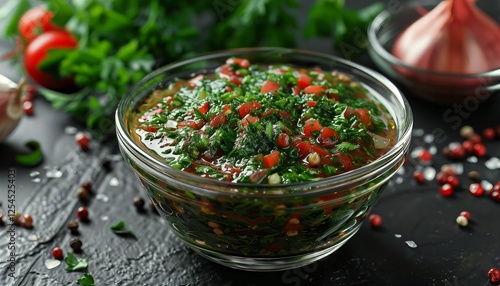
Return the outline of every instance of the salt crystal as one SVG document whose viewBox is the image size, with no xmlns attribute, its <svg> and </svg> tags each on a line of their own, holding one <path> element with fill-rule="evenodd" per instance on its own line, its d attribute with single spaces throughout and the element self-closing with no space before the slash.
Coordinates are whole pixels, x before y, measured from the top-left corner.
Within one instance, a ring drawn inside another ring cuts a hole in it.
<svg viewBox="0 0 500 286">
<path fill-rule="evenodd" d="M 435 155 L 437 153 L 437 149 L 436 146 L 433 146 L 429 147 L 429 152 L 430 154 Z"/>
<path fill-rule="evenodd" d="M 58 267 L 61 263 L 61 261 L 60 260 L 52 259 L 47 259 L 45 262 L 45 264 L 46 268 L 50 270 L 51 269 Z"/>
<path fill-rule="evenodd" d="M 411 248 L 417 248 L 417 244 L 413 241 L 405 241 L 406 244 Z"/>
<path fill-rule="evenodd" d="M 109 184 L 111 186 L 118 186 L 120 185 L 119 180 L 115 177 L 114 177 L 110 179 Z"/>
<path fill-rule="evenodd" d="M 425 133 L 423 129 L 414 129 L 413 132 L 413 136 L 419 136 L 419 137 L 424 135 Z"/>
<path fill-rule="evenodd" d="M 400 234 L 395 234 L 396 239 L 397 238 L 401 238 L 403 236 Z"/>
<path fill-rule="evenodd" d="M 401 168 L 397 171 L 398 176 L 399 175 L 404 175 L 406 172 L 405 168 L 403 167 Z"/>
<path fill-rule="evenodd" d="M 61 171 L 56 168 L 52 168 L 54 169 L 48 169 L 46 173 L 46 176 L 49 178 L 61 178 L 63 174 Z"/>
<path fill-rule="evenodd" d="M 467 158 L 467 161 L 471 163 L 476 163 L 478 162 L 478 158 L 475 156 L 471 156 Z"/>
<path fill-rule="evenodd" d="M 109 197 L 105 195 L 101 194 L 97 194 L 96 197 L 96 199 L 105 203 L 109 201 Z"/>
<path fill-rule="evenodd" d="M 36 178 L 31 181 L 35 183 L 40 183 L 41 181 L 41 179 L 40 178 Z"/>
<path fill-rule="evenodd" d="M 396 178 L 395 182 L 397 183 L 395 184 L 399 184 L 403 183 L 404 180 L 403 177 L 398 177 L 399 178 Z"/>
<path fill-rule="evenodd" d="M 32 234 L 28 236 L 27 235 L 27 239 L 31 241 L 36 241 L 38 240 L 38 236 L 33 234 Z"/>
<path fill-rule="evenodd" d="M 423 137 L 424 142 L 429 144 L 434 142 L 434 135 L 430 134 L 428 134 Z"/>
<path fill-rule="evenodd" d="M 493 187 L 493 186 L 490 182 L 486 180 L 482 180 L 481 183 L 482 186 L 485 191 L 488 191 L 492 189 Z"/>
<path fill-rule="evenodd" d="M 428 166 L 424 168 L 423 171 L 424 178 L 428 181 L 432 181 L 435 177 L 436 173 L 436 170 L 432 167 Z"/>
<path fill-rule="evenodd" d="M 66 126 L 64 130 L 65 134 L 72 135 L 76 134 L 78 130 L 77 129 L 76 127 L 70 126 Z"/>
<path fill-rule="evenodd" d="M 109 219 L 109 217 L 107 216 L 102 216 L 101 219 L 103 221 L 108 221 Z"/>
<path fill-rule="evenodd" d="M 40 172 L 36 171 L 32 171 L 30 174 L 30 177 L 36 177 L 40 175 Z"/>
<path fill-rule="evenodd" d="M 487 161 L 485 162 L 485 166 L 489 169 L 491 170 L 500 169 L 500 159 L 496 157 L 492 157 Z"/>
<path fill-rule="evenodd" d="M 424 148 L 419 146 L 420 147 L 415 147 L 412 151 L 410 155 L 413 158 L 418 158 L 422 150 L 424 150 Z"/>
</svg>

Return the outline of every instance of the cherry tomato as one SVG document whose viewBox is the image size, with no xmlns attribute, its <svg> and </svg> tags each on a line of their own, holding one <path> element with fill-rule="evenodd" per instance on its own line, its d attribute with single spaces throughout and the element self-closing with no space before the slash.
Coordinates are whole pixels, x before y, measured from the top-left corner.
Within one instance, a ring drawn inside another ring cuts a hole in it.
<svg viewBox="0 0 500 286">
<path fill-rule="evenodd" d="M 25 40 L 29 42 L 34 39 L 40 34 L 47 32 L 52 31 L 62 30 L 62 28 L 58 27 L 51 22 L 53 15 L 50 11 L 48 11 L 42 6 L 38 6 L 32 8 L 24 13 L 21 17 L 18 24 L 18 29 L 20 34 Z"/>
<path fill-rule="evenodd" d="M 49 31 L 39 36 L 29 43 L 24 54 L 24 65 L 26 72 L 34 81 L 43 86 L 50 89 L 59 89 L 70 86 L 74 81 L 70 78 L 58 79 L 51 75 L 43 72 L 39 69 L 40 63 L 44 60 L 48 53 L 48 50 L 53 49 L 59 49 L 63 48 L 70 49 L 75 49 L 78 44 L 77 40 L 68 32 L 64 31 Z"/>
</svg>

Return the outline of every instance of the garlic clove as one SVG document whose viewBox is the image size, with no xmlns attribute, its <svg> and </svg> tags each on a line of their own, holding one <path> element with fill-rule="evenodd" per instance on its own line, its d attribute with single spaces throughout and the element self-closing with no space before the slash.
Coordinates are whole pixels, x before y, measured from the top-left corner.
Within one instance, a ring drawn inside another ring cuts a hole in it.
<svg viewBox="0 0 500 286">
<path fill-rule="evenodd" d="M 25 82 L 24 77 L 21 81 L 19 85 L 16 84 L 4 76 L 0 74 L 0 142 L 3 142 L 6 137 L 16 128 L 19 122 L 22 115 L 22 101 L 21 103 L 22 92 Z"/>
</svg>

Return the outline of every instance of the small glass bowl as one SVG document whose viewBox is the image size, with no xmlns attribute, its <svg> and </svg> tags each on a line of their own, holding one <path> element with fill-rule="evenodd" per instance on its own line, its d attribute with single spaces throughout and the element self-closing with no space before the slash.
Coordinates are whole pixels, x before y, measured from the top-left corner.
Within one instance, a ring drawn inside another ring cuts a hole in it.
<svg viewBox="0 0 500 286">
<path fill-rule="evenodd" d="M 392 11 L 386 10 L 382 12 L 373 20 L 368 29 L 369 54 L 373 61 L 386 75 L 404 85 L 411 94 L 429 101 L 442 104 L 462 103 L 468 100 L 480 101 L 488 99 L 492 92 L 500 90 L 500 69 L 478 74 L 459 74 L 436 72 L 422 69 L 407 65 L 392 55 L 391 51 L 394 43 L 398 36 L 407 28 L 421 17 L 423 9 L 430 11 L 441 1 L 432 1 L 428 3 L 414 2 L 402 6 Z"/>
<path fill-rule="evenodd" d="M 254 271 L 274 271 L 300 267 L 320 259 L 334 252 L 359 230 L 362 222 L 390 179 L 403 163 L 409 147 L 413 122 L 410 108 L 405 98 L 391 82 L 379 74 L 362 66 L 326 54 L 279 48 L 255 48 L 217 52 L 166 66 L 154 72 L 139 82 L 119 104 L 116 114 L 117 135 L 122 155 L 139 178 L 151 199 L 174 233 L 192 249 L 208 259 L 233 268 Z M 374 98 L 382 103 L 392 115 L 398 132 L 396 145 L 380 158 L 364 166 L 342 174 L 317 181 L 284 185 L 248 184 L 225 182 L 200 177 L 168 166 L 141 144 L 136 142 L 130 134 L 135 131 L 131 125 L 135 109 L 156 88 L 166 85 L 177 78 L 189 78 L 200 73 L 211 73 L 229 57 L 248 58 L 252 63 L 267 64 L 281 63 L 304 68 L 319 67 L 326 71 L 336 70 L 346 74 L 362 84 L 373 94 Z"/>
</svg>

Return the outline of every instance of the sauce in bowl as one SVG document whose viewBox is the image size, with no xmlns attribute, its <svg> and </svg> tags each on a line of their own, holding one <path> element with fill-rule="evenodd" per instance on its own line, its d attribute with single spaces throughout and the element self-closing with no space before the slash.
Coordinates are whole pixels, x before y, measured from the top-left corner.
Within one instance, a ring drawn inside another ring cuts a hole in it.
<svg viewBox="0 0 500 286">
<path fill-rule="evenodd" d="M 240 58 L 229 58 L 225 64 L 216 69 L 215 74 L 201 74 L 189 79 L 179 79 L 165 87 L 157 89 L 139 106 L 131 128 L 136 140 L 172 167 L 204 177 L 240 183 L 284 184 L 317 180 L 352 170 L 372 162 L 390 150 L 396 141 L 396 129 L 393 119 L 381 104 L 373 100 L 365 87 L 344 74 L 334 71 L 324 71 L 319 68 L 303 69 L 285 65 L 261 66 Z"/>
</svg>

